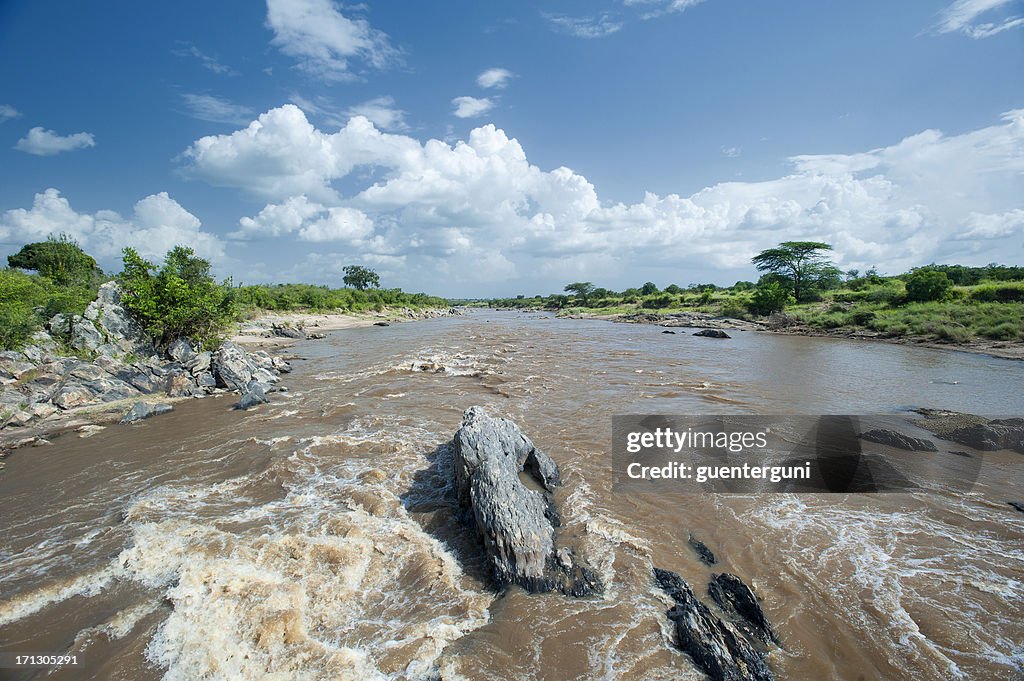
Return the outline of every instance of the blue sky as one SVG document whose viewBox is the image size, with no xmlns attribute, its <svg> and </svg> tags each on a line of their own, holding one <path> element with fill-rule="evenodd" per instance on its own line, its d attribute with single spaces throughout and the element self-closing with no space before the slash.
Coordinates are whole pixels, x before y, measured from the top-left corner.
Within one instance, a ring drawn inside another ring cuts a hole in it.
<svg viewBox="0 0 1024 681">
<path fill-rule="evenodd" d="M 320 0 L 197 3 L 63 3 L 40 1 L 0 3 L 0 255 L 60 230 L 73 235 L 109 269 L 116 271 L 120 247 L 131 244 L 156 260 L 174 243 L 189 243 L 235 281 L 305 281 L 339 284 L 343 265 L 362 263 L 380 271 L 385 284 L 455 296 L 548 293 L 578 279 L 617 289 L 651 280 L 661 284 L 754 279 L 750 256 L 787 238 L 833 242 L 840 266 L 898 271 L 929 262 L 1024 263 L 1024 4 L 1016 0 L 958 0 L 840 3 L 721 0 L 588 0 L 506 3 L 455 2 L 343 4 Z"/>
</svg>

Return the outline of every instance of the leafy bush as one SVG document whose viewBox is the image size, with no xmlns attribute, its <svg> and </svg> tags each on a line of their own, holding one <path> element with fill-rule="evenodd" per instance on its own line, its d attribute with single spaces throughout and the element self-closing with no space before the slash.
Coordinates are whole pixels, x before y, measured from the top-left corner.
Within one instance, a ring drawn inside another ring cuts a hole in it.
<svg viewBox="0 0 1024 681">
<path fill-rule="evenodd" d="M 942 300 L 954 285 L 945 272 L 924 268 L 918 268 L 909 273 L 905 279 L 907 300 L 917 302 L 925 302 Z"/>
<path fill-rule="evenodd" d="M 44 305 L 47 297 L 45 280 L 13 270 L 0 270 L 0 346 L 4 349 L 16 349 L 24 345 L 34 331 L 40 327 L 42 321 L 35 311 L 36 306 Z"/>
<path fill-rule="evenodd" d="M 160 268 L 145 260 L 133 249 L 125 248 L 123 252 L 123 272 L 118 276 L 123 292 L 123 305 L 158 343 L 165 346 L 182 337 L 188 337 L 202 346 L 217 346 L 228 325 L 235 317 L 235 302 L 230 282 L 217 283 L 210 274 L 210 262 L 196 256 L 191 248 L 177 246 L 167 253 L 164 263 Z"/>
<path fill-rule="evenodd" d="M 974 301 L 983 302 L 998 302 L 1002 303 L 1013 302 L 1024 302 L 1024 282 L 1013 282 L 1015 283 L 985 284 L 980 286 L 970 291 L 969 298 Z"/>
<path fill-rule="evenodd" d="M 103 279 L 103 273 L 93 258 L 84 252 L 72 238 L 65 234 L 49 236 L 46 241 L 26 244 L 18 253 L 8 256 L 9 267 L 35 271 L 61 287 L 93 288 L 93 293 Z"/>
<path fill-rule="evenodd" d="M 662 309 L 670 307 L 676 300 L 675 296 L 668 294 L 662 294 L 648 297 L 642 302 L 642 307 L 646 309 Z"/>
<path fill-rule="evenodd" d="M 752 313 L 760 315 L 766 315 L 783 310 L 792 299 L 788 290 L 777 281 L 769 281 L 756 286 L 749 302 L 749 308 Z"/>
</svg>

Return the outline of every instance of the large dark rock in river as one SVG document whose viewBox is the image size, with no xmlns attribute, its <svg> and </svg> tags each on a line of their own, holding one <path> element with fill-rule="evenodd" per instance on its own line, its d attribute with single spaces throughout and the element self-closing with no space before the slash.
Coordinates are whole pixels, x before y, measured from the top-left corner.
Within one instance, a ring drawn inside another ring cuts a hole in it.
<svg viewBox="0 0 1024 681">
<path fill-rule="evenodd" d="M 483 543 L 495 584 L 500 587 L 516 583 L 531 592 L 561 591 L 567 595 L 584 596 L 602 592 L 603 586 L 595 571 L 578 561 L 568 549 L 556 547 L 555 528 L 559 523 L 551 492 L 561 481 L 557 464 L 531 442 L 511 420 L 490 417 L 482 407 L 472 407 L 464 413 L 462 424 L 453 441 L 453 471 L 455 491 L 460 505 L 471 511 L 474 524 Z M 525 470 L 540 489 L 530 489 L 519 477 Z"/>
<path fill-rule="evenodd" d="M 893 430 L 883 429 L 874 429 L 861 434 L 860 438 L 869 441 L 901 449 L 912 451 L 937 451 L 936 445 L 929 440 L 910 436 L 904 434 Z"/>
<path fill-rule="evenodd" d="M 719 329 L 707 328 L 700 331 L 693 333 L 694 336 L 715 338 L 720 339 L 729 339 L 732 337 L 725 332 Z"/>
<path fill-rule="evenodd" d="M 717 616 L 703 603 L 697 599 L 689 585 L 678 574 L 654 567 L 654 576 L 659 587 L 677 603 L 666 614 L 674 624 L 677 645 L 690 656 L 694 663 L 714 681 L 770 681 L 774 677 L 759 653 L 733 625 Z"/>
<path fill-rule="evenodd" d="M 949 435 L 949 439 L 979 450 L 990 451 L 1008 449 L 1024 453 L 1024 418 L 1011 418 L 1009 419 L 995 419 L 988 422 L 968 426 L 955 430 Z"/>
<path fill-rule="evenodd" d="M 749 637 L 755 639 L 768 646 L 778 641 L 752 589 L 734 574 L 724 573 L 713 576 L 708 588 L 708 593 L 714 601 L 740 628 Z"/>
<path fill-rule="evenodd" d="M 691 533 L 688 539 L 688 544 L 698 556 L 702 562 L 709 566 L 714 564 L 718 561 L 711 549 L 704 543 L 698 539 Z"/>
</svg>

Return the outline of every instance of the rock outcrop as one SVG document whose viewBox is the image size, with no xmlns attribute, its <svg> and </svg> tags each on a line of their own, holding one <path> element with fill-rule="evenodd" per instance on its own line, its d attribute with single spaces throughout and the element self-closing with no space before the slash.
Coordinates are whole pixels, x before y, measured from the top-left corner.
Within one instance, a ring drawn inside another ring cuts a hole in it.
<svg viewBox="0 0 1024 681">
<path fill-rule="evenodd" d="M 767 619 L 753 591 L 738 576 L 728 573 L 713 575 L 708 587 L 708 592 L 712 599 L 749 638 L 757 640 L 766 646 L 777 644 L 778 640 Z"/>
<path fill-rule="evenodd" d="M 654 567 L 654 578 L 659 587 L 675 601 L 675 605 L 666 613 L 674 625 L 676 644 L 692 659 L 695 664 L 714 681 L 770 681 L 774 677 L 762 658 L 763 654 L 735 626 L 713 613 L 705 604 L 698 600 L 689 585 L 676 573 Z"/>
<path fill-rule="evenodd" d="M 120 290 L 116 282 L 107 282 L 100 287 L 97 299 L 86 308 L 84 316 L 57 314 L 46 324 L 51 333 L 39 332 L 31 338 L 31 344 L 19 351 L 0 352 L 0 427 L 21 427 L 54 414 L 92 405 L 162 393 L 172 397 L 201 397 L 230 390 L 249 395 L 249 407 L 266 401 L 266 394 L 275 391 L 280 374 L 290 371 L 289 363 L 263 352 L 249 353 L 233 343 L 226 343 L 215 353 L 196 347 L 188 338 L 176 339 L 160 354 L 141 327 L 121 306 Z M 61 344 L 75 351 L 75 357 L 61 356 Z"/>
<path fill-rule="evenodd" d="M 984 451 L 992 451 L 1006 449 L 1024 453 L 1024 418 L 1011 418 L 1009 419 L 994 419 L 988 422 L 968 426 L 955 430 L 949 435 L 949 439 L 976 449 Z"/>
<path fill-rule="evenodd" d="M 554 461 L 531 442 L 511 420 L 490 417 L 482 407 L 472 407 L 465 412 L 461 426 L 453 441 L 453 474 L 455 491 L 460 504 L 472 515 L 472 521 L 483 543 L 495 585 L 500 588 L 516 583 L 531 592 L 559 591 L 576 597 L 602 593 L 603 584 L 595 571 L 580 560 L 567 547 L 557 548 L 555 529 L 560 523 L 551 492 L 561 483 L 559 470 Z M 539 489 L 531 489 L 519 478 L 524 471 Z"/>
<path fill-rule="evenodd" d="M 707 328 L 692 334 L 695 336 L 722 339 L 729 339 L 732 337 L 724 331 L 719 329 Z"/>
<path fill-rule="evenodd" d="M 874 429 L 861 434 L 859 438 L 869 441 L 901 449 L 912 451 L 929 451 L 933 452 L 938 451 L 936 445 L 929 440 L 921 438 L 912 437 L 896 431 L 887 429 Z"/>
</svg>

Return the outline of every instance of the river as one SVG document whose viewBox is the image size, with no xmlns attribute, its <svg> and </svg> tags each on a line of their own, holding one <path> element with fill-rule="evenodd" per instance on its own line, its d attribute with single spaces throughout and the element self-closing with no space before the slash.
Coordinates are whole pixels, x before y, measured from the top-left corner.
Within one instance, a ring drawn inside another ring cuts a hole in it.
<svg viewBox="0 0 1024 681">
<path fill-rule="evenodd" d="M 996 472 L 965 495 L 940 488 L 913 494 L 843 495 L 629 495 L 611 491 L 611 416 L 620 413 L 723 414 L 873 414 L 924 406 L 982 414 L 1024 414 L 1024 363 L 976 355 L 880 343 L 735 332 L 727 341 L 664 333 L 660 327 L 490 311 L 460 317 L 331 332 L 325 340 L 298 344 L 286 392 L 254 412 L 231 411 L 231 397 L 195 400 L 137 426 L 113 426 L 88 438 L 73 434 L 12 453 L 0 478 L 0 651 L 75 652 L 82 663 L 47 674 L 46 679 L 610 679 L 703 679 L 684 654 L 671 648 L 667 604 L 650 579 L 652 565 L 677 571 L 701 594 L 711 573 L 686 546 L 691 531 L 721 558 L 715 570 L 734 572 L 755 588 L 784 645 L 767 659 L 780 679 L 1010 679 L 1024 674 L 1024 516 L 1004 503 L 1022 497 L 1021 454 L 987 455 Z M 562 467 L 563 533 L 599 570 L 608 587 L 604 597 L 574 600 L 559 595 L 495 594 L 482 582 L 482 560 L 445 498 L 449 478 L 434 453 L 457 430 L 463 410 L 476 403 L 513 420 Z M 0 670 L 0 679 L 27 679 L 37 672 Z"/>
</svg>

